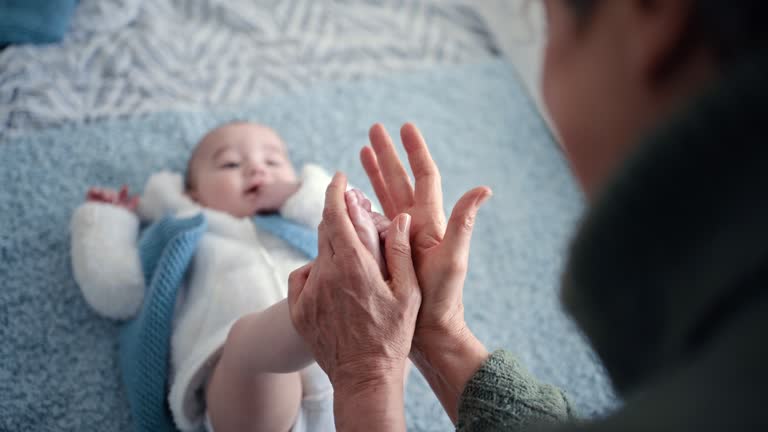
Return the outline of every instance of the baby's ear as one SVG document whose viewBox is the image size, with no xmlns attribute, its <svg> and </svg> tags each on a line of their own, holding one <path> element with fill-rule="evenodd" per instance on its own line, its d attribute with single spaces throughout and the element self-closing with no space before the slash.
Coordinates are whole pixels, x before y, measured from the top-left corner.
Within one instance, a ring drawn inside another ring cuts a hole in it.
<svg viewBox="0 0 768 432">
<path fill-rule="evenodd" d="M 185 194 L 192 200 L 196 202 L 198 201 L 198 194 L 196 190 L 192 188 L 188 188 L 185 190 Z"/>
</svg>

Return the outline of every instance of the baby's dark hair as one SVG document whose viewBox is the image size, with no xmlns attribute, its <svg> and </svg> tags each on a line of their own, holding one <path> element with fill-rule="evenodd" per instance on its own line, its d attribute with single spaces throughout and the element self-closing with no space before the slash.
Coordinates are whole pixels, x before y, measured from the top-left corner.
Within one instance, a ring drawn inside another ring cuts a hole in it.
<svg viewBox="0 0 768 432">
<path fill-rule="evenodd" d="M 194 186 L 192 176 L 192 163 L 194 160 L 197 153 L 198 149 L 202 143 L 208 136 L 212 132 L 223 127 L 239 124 L 248 124 L 253 122 L 249 120 L 240 119 L 236 119 L 218 125 L 215 127 L 207 131 L 197 142 L 187 161 L 186 168 L 183 176 L 184 180 L 184 185 L 185 191 L 189 192 Z"/>
</svg>

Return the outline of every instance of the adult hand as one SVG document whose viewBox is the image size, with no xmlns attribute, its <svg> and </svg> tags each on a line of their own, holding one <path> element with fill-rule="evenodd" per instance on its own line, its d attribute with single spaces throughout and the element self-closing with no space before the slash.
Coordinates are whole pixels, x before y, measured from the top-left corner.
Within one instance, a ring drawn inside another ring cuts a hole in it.
<svg viewBox="0 0 768 432">
<path fill-rule="evenodd" d="M 360 154 L 362 163 L 386 215 L 391 218 L 400 213 L 409 213 L 412 217 L 411 235 L 415 268 L 422 295 L 422 303 L 415 330 L 411 358 L 427 379 L 451 418 L 456 419 L 458 398 L 467 381 L 488 355 L 481 343 L 472 335 L 465 323 L 462 293 L 467 272 L 470 243 L 475 218 L 480 205 L 492 195 L 488 187 L 477 187 L 464 194 L 456 204 L 446 225 L 443 204 L 440 174 L 418 129 L 410 123 L 401 128 L 401 136 L 415 180 L 415 189 L 399 159 L 389 135 L 381 125 L 377 124 L 369 130 L 372 147 L 365 147 Z"/>
<path fill-rule="evenodd" d="M 411 234 L 415 267 L 423 297 L 417 325 L 415 343 L 419 342 L 421 333 L 447 330 L 458 331 L 464 328 L 462 292 L 467 271 L 469 247 L 475 218 L 480 205 L 492 195 L 488 187 L 477 187 L 464 194 L 455 206 L 446 226 L 443 204 L 440 174 L 418 129 L 411 124 L 403 125 L 401 136 L 415 179 L 415 189 L 411 184 L 408 174 L 400 161 L 390 138 L 385 129 L 377 123 L 369 130 L 372 147 L 365 147 L 361 153 L 362 163 L 386 215 L 391 218 L 400 213 L 407 213 L 413 216 Z"/>
<path fill-rule="evenodd" d="M 408 357 L 421 298 L 413 266 L 409 241 L 410 215 L 398 215 L 390 225 L 385 246 L 385 252 L 390 278 L 384 279 L 374 258 L 361 242 L 350 220 L 345 201 L 346 178 L 341 174 L 336 174 L 327 190 L 323 220 L 318 229 L 319 254 L 314 262 L 293 272 L 290 277 L 288 298 L 292 322 L 308 344 L 317 362 L 328 375 L 334 386 L 334 407 L 338 429 L 366 424 L 366 429 L 394 430 L 404 428 L 403 385 L 403 370 Z"/>
</svg>

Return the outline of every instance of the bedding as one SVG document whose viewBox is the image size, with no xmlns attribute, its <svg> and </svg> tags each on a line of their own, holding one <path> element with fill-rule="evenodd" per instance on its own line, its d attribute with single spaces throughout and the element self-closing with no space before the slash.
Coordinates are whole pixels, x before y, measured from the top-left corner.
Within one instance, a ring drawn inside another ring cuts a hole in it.
<svg viewBox="0 0 768 432">
<path fill-rule="evenodd" d="M 71 124 L 6 138 L 0 149 L 0 341 L 0 430 L 62 431 L 67 430 L 132 431 L 130 415 L 117 368 L 118 323 L 97 317 L 87 306 L 72 276 L 69 253 L 68 220 L 90 185 L 117 187 L 124 183 L 138 192 L 150 174 L 161 169 L 182 170 L 191 149 L 205 131 L 229 119 L 248 119 L 272 126 L 286 139 L 295 163 L 316 162 L 330 170 L 342 170 L 370 196 L 374 196 L 357 157 L 360 147 L 367 143 L 367 128 L 379 120 L 396 136 L 399 125 L 410 120 L 420 127 L 442 172 L 446 208 L 450 209 L 463 192 L 481 183 L 492 187 L 494 195 L 477 216 L 465 296 L 467 322 L 489 349 L 508 348 L 539 378 L 565 389 L 583 417 L 604 415 L 619 404 L 596 357 L 558 304 L 558 284 L 567 245 L 584 205 L 567 164 L 525 89 L 518 83 L 513 66 L 496 59 L 470 65 L 449 66 L 350 83 L 328 83 L 300 93 L 269 97 L 248 107 L 198 111 L 153 113 L 131 118 L 103 119 L 84 124 Z M 409 431 L 451 431 L 451 424 L 420 374 L 413 372 L 407 386 L 406 403 Z"/>
</svg>

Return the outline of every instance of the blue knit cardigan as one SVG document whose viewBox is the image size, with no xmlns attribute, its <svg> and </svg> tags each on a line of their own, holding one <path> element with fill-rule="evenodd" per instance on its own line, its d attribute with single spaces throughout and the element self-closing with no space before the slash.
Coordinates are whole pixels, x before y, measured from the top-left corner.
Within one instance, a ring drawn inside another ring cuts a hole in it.
<svg viewBox="0 0 768 432">
<path fill-rule="evenodd" d="M 173 316 L 177 295 L 200 240 L 209 227 L 203 213 L 184 219 L 167 217 L 148 227 L 142 234 L 139 243 L 140 260 L 145 279 L 146 290 L 143 304 L 137 316 L 122 327 L 119 343 L 119 362 L 125 387 L 137 431 L 177 431 L 167 401 L 169 382 L 168 374 Z M 279 216 L 255 216 L 254 221 L 260 228 L 281 238 L 311 259 L 317 256 L 317 237 L 315 231 Z"/>
</svg>

